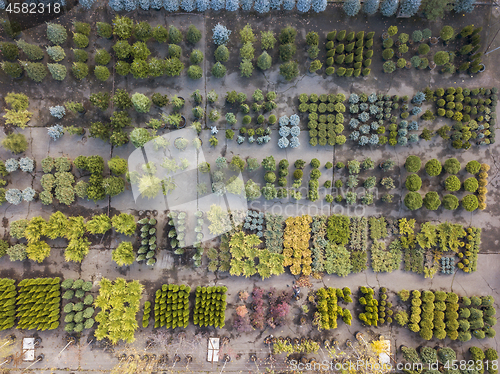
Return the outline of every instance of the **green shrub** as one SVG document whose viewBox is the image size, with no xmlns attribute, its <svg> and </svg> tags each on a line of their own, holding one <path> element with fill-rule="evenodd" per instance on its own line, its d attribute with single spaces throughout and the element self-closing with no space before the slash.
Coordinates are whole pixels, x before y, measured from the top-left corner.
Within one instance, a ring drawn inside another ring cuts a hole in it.
<svg viewBox="0 0 500 374">
<path fill-rule="evenodd" d="M 190 62 L 193 64 L 199 64 L 203 61 L 204 57 L 202 52 L 200 50 L 196 49 L 192 51 L 190 57 Z"/>
<path fill-rule="evenodd" d="M 2 146 L 6 149 L 16 154 L 22 153 L 26 151 L 28 147 L 28 143 L 26 138 L 24 134 L 21 134 L 13 132 L 8 135 L 2 140 Z"/>
<path fill-rule="evenodd" d="M 448 63 L 450 58 L 449 53 L 445 51 L 439 51 L 434 55 L 433 60 L 436 64 L 436 65 L 440 66 L 444 65 Z"/>
<path fill-rule="evenodd" d="M 449 173 L 450 174 L 456 174 L 460 171 L 461 167 L 460 163 L 456 158 L 452 158 L 445 161 L 444 166 L 445 172 Z"/>
<path fill-rule="evenodd" d="M 62 25 L 51 23 L 47 23 L 47 37 L 52 43 L 56 45 L 60 45 L 64 43 L 65 42 L 67 38 L 67 34 L 66 29 Z"/>
<path fill-rule="evenodd" d="M 183 36 L 180 30 L 174 26 L 170 24 L 169 29 L 169 36 L 170 42 L 174 44 L 178 44 L 182 41 L 183 37 Z"/>
<path fill-rule="evenodd" d="M 131 98 L 132 103 L 136 111 L 140 113 L 147 113 L 150 111 L 151 105 L 151 101 L 148 97 L 143 94 L 139 93 L 134 93 Z"/>
<path fill-rule="evenodd" d="M 58 62 L 63 60 L 66 56 L 63 48 L 59 46 L 48 46 L 50 47 L 46 47 L 47 53 L 48 54 L 52 61 Z"/>
<path fill-rule="evenodd" d="M 97 34 L 101 37 L 108 39 L 110 39 L 112 36 L 112 27 L 109 23 L 101 22 L 97 22 L 96 25 L 97 30 Z"/>
<path fill-rule="evenodd" d="M 200 66 L 196 65 L 191 65 L 188 69 L 187 73 L 189 78 L 193 79 L 194 80 L 202 78 L 203 72 Z"/>
<path fill-rule="evenodd" d="M 437 210 L 441 204 L 441 201 L 437 192 L 433 191 L 431 191 L 426 194 L 423 200 L 423 203 L 426 208 L 430 210 Z"/>
<path fill-rule="evenodd" d="M 5 59 L 13 61 L 17 59 L 19 55 L 19 50 L 16 44 L 8 42 L 0 42 L 0 51 Z"/>
<path fill-rule="evenodd" d="M 37 61 L 43 59 L 44 55 L 43 49 L 39 47 L 40 46 L 34 44 L 30 44 L 21 39 L 16 41 L 18 47 L 25 53 L 29 60 L 33 61 Z"/>
<path fill-rule="evenodd" d="M 464 182 L 464 189 L 469 192 L 474 193 L 478 189 L 479 185 L 478 181 L 476 178 L 472 177 L 467 179 Z"/>
<path fill-rule="evenodd" d="M 422 181 L 420 177 L 416 174 L 412 174 L 408 176 L 405 183 L 406 188 L 410 191 L 419 191 L 422 185 Z"/>
<path fill-rule="evenodd" d="M 428 175 L 431 176 L 436 176 L 440 175 L 442 170 L 442 166 L 438 159 L 430 159 L 425 165 L 425 169 Z"/>
<path fill-rule="evenodd" d="M 152 29 L 152 37 L 159 43 L 165 43 L 167 40 L 168 42 L 168 30 L 162 25 L 157 25 L 156 27 Z"/>
<path fill-rule="evenodd" d="M 129 58 L 132 53 L 132 46 L 125 40 L 120 40 L 115 44 L 114 44 L 112 48 L 115 53 L 115 55 L 118 59 L 123 60 Z"/>
<path fill-rule="evenodd" d="M 217 62 L 217 63 L 213 65 L 211 72 L 214 77 L 217 78 L 221 78 L 225 76 L 226 72 L 226 67 L 219 62 Z"/>
<path fill-rule="evenodd" d="M 447 177 L 445 181 L 445 187 L 447 191 L 454 192 L 459 190 L 461 186 L 461 182 L 460 182 L 459 178 L 454 175 L 450 175 L 452 176 Z"/>
<path fill-rule="evenodd" d="M 214 54 L 214 56 L 217 62 L 224 62 L 228 61 L 229 57 L 229 52 L 228 48 L 224 45 L 219 45 L 221 46 L 218 46 Z"/>
<path fill-rule="evenodd" d="M 270 68 L 272 64 L 272 59 L 270 55 L 265 51 L 258 57 L 257 62 L 257 66 L 262 70 L 266 70 Z"/>
<path fill-rule="evenodd" d="M 298 63 L 295 61 L 290 61 L 280 65 L 280 75 L 282 75 L 288 82 L 299 75 Z"/>
<path fill-rule="evenodd" d="M 133 30 L 133 22 L 129 17 L 117 15 L 113 20 L 112 25 L 113 23 L 113 34 L 118 36 L 121 39 L 128 39 L 132 36 Z"/>
<path fill-rule="evenodd" d="M 103 66 L 96 66 L 94 72 L 95 77 L 99 80 L 104 82 L 105 81 L 109 78 L 110 74 L 109 70 L 107 67 Z"/>
<path fill-rule="evenodd" d="M 478 161 L 474 160 L 473 161 L 469 161 L 466 166 L 466 170 L 470 173 L 475 175 L 476 174 L 480 171 L 481 167 L 481 165 Z"/>
<path fill-rule="evenodd" d="M 405 168 L 407 172 L 411 173 L 415 173 L 419 171 L 421 167 L 421 160 L 418 156 L 412 155 L 411 155 L 407 157 L 405 164 Z"/>
<path fill-rule="evenodd" d="M 201 31 L 197 29 L 195 25 L 191 24 L 188 28 L 188 30 L 186 34 L 186 40 L 193 45 L 200 41 L 202 36 Z"/>
<path fill-rule="evenodd" d="M 449 26 L 445 26 L 441 29 L 440 34 L 440 36 L 443 41 L 448 41 L 452 39 L 454 35 L 454 31 L 453 27 Z"/>
<path fill-rule="evenodd" d="M 88 74 L 88 70 L 89 70 L 87 65 L 81 62 L 74 62 L 72 66 L 72 72 L 75 78 L 79 80 L 81 80 L 85 78 Z"/>
<path fill-rule="evenodd" d="M 46 77 L 47 73 L 47 68 L 41 63 L 25 61 L 19 61 L 25 70 L 29 78 L 34 81 L 38 83 L 42 81 Z"/>
<path fill-rule="evenodd" d="M 468 194 L 462 199 L 461 203 L 464 209 L 470 212 L 475 210 L 477 209 L 479 204 L 478 199 L 476 195 Z"/>
<path fill-rule="evenodd" d="M 409 209 L 412 210 L 420 209 L 423 203 L 423 200 L 419 192 L 410 192 L 408 193 L 407 193 L 404 199 L 405 206 Z"/>
<path fill-rule="evenodd" d="M 96 52 L 94 59 L 96 64 L 99 65 L 106 65 L 110 62 L 111 58 L 111 55 L 104 49 L 98 49 Z"/>
<path fill-rule="evenodd" d="M 86 48 L 88 46 L 89 42 L 89 41 L 88 37 L 83 34 L 79 33 L 74 33 L 73 36 L 73 41 L 76 47 L 80 49 Z"/>
<path fill-rule="evenodd" d="M 23 70 L 22 66 L 17 62 L 13 62 L 5 61 L 0 63 L 0 65 L 3 71 L 12 78 L 18 78 L 22 75 Z M 50 65 L 56 65 L 54 64 L 47 64 Z M 49 70 L 50 72 L 50 67 Z"/>
<path fill-rule="evenodd" d="M 135 26 L 134 30 L 134 34 L 135 38 L 143 42 L 145 42 L 152 37 L 152 30 L 151 26 L 148 22 L 142 21 Z"/>
<path fill-rule="evenodd" d="M 384 50 L 382 54 L 383 59 L 387 61 L 392 59 L 394 55 L 394 50 L 390 48 L 388 48 Z"/>
</svg>

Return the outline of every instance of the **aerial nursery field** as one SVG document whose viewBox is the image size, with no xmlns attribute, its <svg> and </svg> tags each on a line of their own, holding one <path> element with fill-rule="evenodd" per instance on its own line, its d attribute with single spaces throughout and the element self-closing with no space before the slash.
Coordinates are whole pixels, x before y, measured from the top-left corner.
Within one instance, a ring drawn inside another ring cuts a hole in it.
<svg viewBox="0 0 500 374">
<path fill-rule="evenodd" d="M 378 360 L 379 353 L 390 353 L 393 363 L 434 365 L 443 373 L 462 371 L 498 373 L 496 333 L 498 237 L 500 233 L 496 128 L 498 93 L 498 68 L 493 50 L 499 45 L 492 27 L 499 15 L 495 7 L 470 0 L 371 0 L 328 3 L 324 0 L 188 0 L 32 1 L 22 5 L 0 0 L 0 123 L 0 209 L 2 213 L 0 248 L 0 334 L 0 359 L 11 372 L 19 372 L 31 365 L 15 352 L 23 337 L 37 337 L 34 370 L 150 373 L 163 371 L 292 373 L 300 365 Z M 220 337 L 219 363 L 207 362 L 207 341 L 211 337 Z M 23 11 L 34 6 L 44 16 L 34 17 Z"/>
</svg>

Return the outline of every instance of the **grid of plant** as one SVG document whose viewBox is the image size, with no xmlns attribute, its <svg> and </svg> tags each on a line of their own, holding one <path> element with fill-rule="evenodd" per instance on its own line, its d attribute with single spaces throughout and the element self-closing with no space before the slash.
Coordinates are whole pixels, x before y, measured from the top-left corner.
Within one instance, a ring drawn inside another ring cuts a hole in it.
<svg viewBox="0 0 500 374">
<path fill-rule="evenodd" d="M 137 221 L 140 228 L 140 235 L 141 241 L 140 246 L 137 252 L 136 262 L 146 261 L 146 265 L 154 265 L 156 262 L 157 240 L 157 236 L 156 227 L 157 220 L 153 217 L 145 217 Z"/>
<path fill-rule="evenodd" d="M 370 145 L 384 145 L 387 143 L 392 146 L 398 145 L 405 146 L 411 143 L 417 143 L 419 140 L 419 135 L 409 131 L 419 131 L 419 125 L 416 116 L 422 111 L 421 106 L 425 99 L 425 95 L 421 92 L 417 92 L 411 100 L 408 96 L 387 95 L 373 93 L 369 94 L 364 93 L 360 94 L 351 94 L 348 99 L 351 118 L 349 122 L 349 126 L 352 130 L 349 138 L 361 146 Z M 389 137 L 384 135 L 388 129 Z M 371 118 L 372 122 L 368 123 Z"/>
<path fill-rule="evenodd" d="M 169 244 L 175 255 L 183 255 L 188 249 L 186 247 L 186 237 L 189 233 L 188 229 L 187 220 L 188 216 L 186 212 L 180 211 L 169 211 L 167 214 L 168 221 L 166 227 L 168 231 Z M 205 216 L 204 212 L 197 210 L 194 215 L 195 222 L 194 233 L 195 233 L 193 246 L 195 251 L 192 257 L 194 266 L 198 267 L 201 266 L 202 257 L 204 252 L 202 245 L 202 240 L 204 236 Z M 206 183 L 200 183 L 198 186 L 198 193 L 201 195 L 207 193 L 207 188 Z"/>
<path fill-rule="evenodd" d="M 227 69 L 223 63 L 228 61 L 230 56 L 230 52 L 226 45 L 232 32 L 224 26 L 219 23 L 213 29 L 212 41 L 217 45 L 214 55 L 216 63 L 212 66 L 211 73 L 214 78 L 222 78 L 226 75 Z M 241 57 L 240 70 L 241 77 L 248 78 L 252 76 L 254 69 L 254 57 L 255 52 L 254 43 L 258 42 L 259 37 L 255 35 L 250 24 L 246 24 L 239 32 L 239 37 L 241 44 L 239 56 Z M 276 39 L 273 31 L 260 31 L 260 44 L 263 51 L 258 57 L 256 61 L 257 67 L 264 72 L 272 66 L 272 57 L 267 51 L 274 49 L 276 43 Z M 292 55 L 296 52 L 291 49 L 287 52 Z M 283 29 L 288 31 L 288 28 Z"/>
<path fill-rule="evenodd" d="M 52 330 L 59 327 L 60 305 L 60 278 L 38 278 L 34 279 L 24 279 L 18 283 L 18 295 L 16 299 L 16 307 L 17 327 L 23 329 Z"/>
<path fill-rule="evenodd" d="M 61 211 L 52 214 L 48 220 L 35 216 L 29 220 L 23 219 L 10 222 L 10 236 L 22 241 L 6 248 L 5 252 L 9 257 L 11 261 L 15 261 L 29 259 L 40 263 L 50 256 L 51 247 L 43 238 L 51 239 L 64 238 L 69 241 L 64 251 L 64 257 L 67 262 L 81 263 L 89 251 L 92 237 L 86 234 L 103 235 L 113 227 L 119 233 L 129 236 L 135 234 L 136 226 L 134 216 L 124 213 L 116 215 L 111 218 L 104 214 L 96 215 L 86 222 L 82 216 L 66 217 Z M 131 242 L 122 241 L 112 252 L 112 259 L 120 266 L 133 264 L 135 258 Z M 27 245 L 23 243 L 25 238 L 27 241 Z"/>
<path fill-rule="evenodd" d="M 97 36 L 106 39 L 111 39 L 115 35 L 118 39 L 112 47 L 115 56 L 118 60 L 114 67 L 118 75 L 125 76 L 131 74 L 134 78 L 141 79 L 150 77 L 173 76 L 178 76 L 186 66 L 181 61 L 182 49 L 180 45 L 184 38 L 182 31 L 171 24 L 168 29 L 161 25 L 152 28 L 148 22 L 143 21 L 135 24 L 129 17 L 116 15 L 112 25 L 104 22 L 96 22 L 96 30 Z M 51 61 L 46 66 L 39 62 L 45 56 L 42 48 L 35 44 L 29 44 L 21 38 L 15 43 L 2 44 L 2 52 L 8 61 L 2 63 L 3 70 L 13 78 L 19 78 L 24 70 L 31 79 L 36 82 L 41 82 L 46 76 L 49 71 L 54 79 L 61 81 L 65 79 L 67 74 L 67 68 L 63 61 L 66 57 L 66 52 L 62 46 L 68 38 L 68 32 L 64 26 L 53 23 L 47 23 L 47 38 L 51 44 L 46 48 Z M 77 80 L 81 80 L 88 76 L 90 69 L 88 64 L 89 58 L 88 48 L 90 41 L 92 28 L 88 23 L 73 21 L 73 63 L 71 67 L 72 74 Z M 190 56 L 191 65 L 188 69 L 188 76 L 192 79 L 199 79 L 202 75 L 202 70 L 199 65 L 203 59 L 203 55 L 201 51 L 192 47 L 201 39 L 201 33 L 194 25 L 190 25 L 186 32 L 185 39 L 189 42 L 188 49 L 192 49 Z M 95 68 L 94 72 L 95 78 L 101 81 L 109 80 L 110 74 L 108 66 L 112 58 L 111 54 L 104 48 L 96 48 L 94 55 Z M 153 38 L 159 45 L 168 41 L 167 55 L 165 59 L 159 56 L 149 58 L 152 53 L 148 47 L 147 42 Z M 27 61 L 11 62 L 18 59 L 20 50 L 24 53 Z M 128 43 L 131 39 L 133 44 Z"/>
<path fill-rule="evenodd" d="M 342 133 L 344 130 L 344 114 L 346 110 L 344 103 L 345 99 L 345 95 L 341 94 L 324 94 L 318 95 L 314 93 L 310 95 L 304 94 L 299 95 L 299 104 L 298 109 L 304 118 L 306 112 L 307 114 L 310 140 L 310 144 L 314 146 L 318 145 L 323 146 L 328 145 L 332 146 L 336 144 L 341 145 L 345 143 L 346 139 Z"/>
<path fill-rule="evenodd" d="M 277 95 L 275 91 L 270 91 L 265 94 L 259 88 L 252 94 L 253 104 L 247 101 L 247 95 L 242 92 L 238 93 L 234 90 L 226 93 L 224 100 L 226 113 L 224 118 L 226 125 L 221 127 L 226 128 L 224 137 L 228 140 L 236 140 L 237 144 L 242 144 L 246 142 L 250 144 L 255 143 L 259 145 L 268 143 L 271 139 L 271 126 L 277 123 L 277 119 L 274 114 L 270 114 L 277 106 L 276 101 Z M 221 117 L 221 112 L 216 106 L 218 96 L 212 89 L 207 96 L 208 102 L 214 108 L 209 111 L 208 115 L 211 125 L 211 133 L 210 144 L 215 147 L 218 143 L 217 135 L 219 131 L 217 128 L 218 121 Z M 238 112 L 242 112 L 241 125 L 238 125 Z"/>
<path fill-rule="evenodd" d="M 460 352 L 450 347 L 442 347 L 436 348 L 427 346 L 423 346 L 418 349 L 405 346 L 400 347 L 404 360 L 411 365 L 412 364 L 420 364 L 424 365 L 438 362 L 444 366 L 452 368 L 452 362 L 459 357 Z M 467 351 L 470 355 L 472 360 L 479 363 L 484 366 L 489 374 L 494 374 L 496 370 L 492 367 L 494 362 L 498 360 L 498 354 L 496 350 L 492 348 L 487 348 L 483 350 L 483 348 L 472 346 Z"/>
<path fill-rule="evenodd" d="M 6 278 L 2 278 L 0 281 L 0 292 L 2 292 L 0 300 L 0 314 L 1 320 L 0 327 L 0 331 L 12 328 L 15 324 L 16 312 L 15 308 L 16 304 L 17 291 L 14 280 Z M 5 246 L 6 242 L 2 242 L 2 249 L 5 250 Z"/>
<path fill-rule="evenodd" d="M 326 75 L 333 75 L 335 72 L 339 77 L 343 76 L 350 77 L 368 76 L 372 72 L 370 68 L 373 54 L 373 39 L 376 32 L 369 32 L 365 35 L 365 31 L 353 32 L 355 31 L 347 32 L 345 29 L 340 31 L 332 31 L 327 34 L 326 49 L 327 49 L 326 60 Z M 332 65 L 336 64 L 336 68 Z"/>
<path fill-rule="evenodd" d="M 227 290 L 226 286 L 207 287 L 202 287 L 198 286 L 196 290 L 195 307 L 193 317 L 193 323 L 202 327 L 205 326 L 214 326 L 220 328 L 225 327 L 226 294 Z"/>
<path fill-rule="evenodd" d="M 423 183 L 421 177 L 417 174 L 420 170 L 422 164 L 421 159 L 417 156 L 412 155 L 407 158 L 405 165 L 406 171 L 410 173 L 407 177 L 405 183 L 406 189 L 410 191 L 406 195 L 404 199 L 405 206 L 412 211 L 418 209 L 423 205 L 430 210 L 437 210 L 442 203 L 446 210 L 454 210 L 458 208 L 460 201 L 463 208 L 467 211 L 473 211 L 477 209 L 484 210 L 486 207 L 486 197 L 487 191 L 489 165 L 485 164 L 481 164 L 475 160 L 469 161 L 465 167 L 466 175 L 463 184 L 457 175 L 462 171 L 461 163 L 455 158 L 446 159 L 443 166 L 439 160 L 435 159 L 428 160 L 425 164 L 425 169 L 427 176 L 434 177 L 438 177 L 443 174 L 448 175 L 441 184 L 448 193 L 440 199 L 438 192 L 434 191 L 427 192 L 423 200 L 419 192 Z M 461 192 L 462 188 L 469 194 L 465 194 L 460 200 L 454 195 Z"/>
<path fill-rule="evenodd" d="M 456 122 L 452 127 L 445 125 L 435 131 L 444 139 L 451 139 L 454 149 L 469 149 L 473 144 L 480 145 L 487 145 L 495 143 L 496 108 L 498 100 L 498 88 L 494 87 L 490 88 L 479 88 L 471 89 L 459 87 L 451 87 L 447 88 L 439 88 L 435 90 L 429 89 L 424 90 L 428 101 L 436 104 L 432 107 L 433 113 L 429 109 L 420 117 L 425 120 L 434 120 L 436 115 L 441 120 L 446 118 Z"/>
<path fill-rule="evenodd" d="M 107 162 L 112 174 L 104 178 L 104 161 L 101 156 L 95 155 L 93 156 L 78 156 L 72 163 L 70 159 L 66 157 L 59 157 L 55 158 L 49 157 L 42 159 L 42 168 L 43 174 L 41 178 L 42 191 L 40 193 L 40 199 L 43 205 L 48 205 L 53 204 L 54 200 L 69 206 L 77 201 L 76 197 L 83 199 L 90 199 L 97 201 L 104 199 L 108 196 L 113 197 L 122 193 L 125 189 L 125 179 L 121 176 L 125 174 L 127 170 L 127 161 L 117 156 Z M 77 180 L 72 172 L 73 164 L 79 171 L 80 178 Z M 85 172 L 90 172 L 90 177 L 87 182 Z"/>
<path fill-rule="evenodd" d="M 464 73 L 475 74 L 485 69 L 480 50 L 481 35 L 482 27 L 474 28 L 474 25 L 469 25 L 457 32 L 450 26 L 443 26 L 438 37 L 433 37 L 430 29 L 416 30 L 410 35 L 406 33 L 398 33 L 398 26 L 390 26 L 382 36 L 384 49 L 382 56 L 385 61 L 383 68 L 386 73 L 392 73 L 398 68 L 417 68 L 421 70 L 429 68 L 433 69 L 439 66 L 442 73 Z M 431 52 L 432 49 L 446 49 Z M 407 53 L 414 55 L 404 58 Z M 456 51 L 446 51 L 454 47 Z M 392 61 L 393 57 L 397 58 L 396 62 Z"/>
<path fill-rule="evenodd" d="M 138 326 L 136 315 L 139 310 L 140 301 L 144 287 L 139 281 L 127 281 L 122 278 L 117 278 L 113 281 L 106 278 L 102 278 L 99 283 L 99 294 L 95 300 L 94 305 L 100 309 L 94 320 L 99 324 L 94 334 L 97 340 L 109 339 L 113 344 L 117 344 L 121 339 L 131 344 L 135 339 L 134 334 Z"/>
<path fill-rule="evenodd" d="M 318 289 L 316 294 L 317 310 L 315 314 L 313 324 L 317 324 L 319 329 L 324 330 L 335 329 L 338 325 L 337 319 L 341 318 L 343 322 L 350 326 L 353 317 L 347 307 L 342 308 L 339 304 L 341 302 L 347 305 L 347 304 L 352 302 L 351 291 L 347 286 L 342 289 L 328 287 L 330 288 L 322 288 Z"/>
<path fill-rule="evenodd" d="M 399 298 L 405 303 L 405 310 L 398 312 L 400 316 L 396 319 L 400 324 L 407 323 L 410 330 L 419 334 L 425 340 L 436 338 L 441 340 L 447 338 L 463 342 L 471 340 L 472 336 L 478 339 L 493 338 L 496 334 L 493 327 L 497 322 L 495 317 L 496 311 L 493 296 L 482 296 L 460 297 L 451 292 L 423 290 L 423 291 L 415 290 L 411 292 L 404 290 L 398 293 Z M 409 303 L 411 307 L 407 308 Z"/>
<path fill-rule="evenodd" d="M 179 327 L 187 328 L 189 321 L 189 296 L 191 288 L 185 285 L 164 284 L 161 288 L 156 291 L 155 297 L 154 312 L 155 328 L 164 327 L 164 325 L 167 329 Z"/>
<path fill-rule="evenodd" d="M 182 211 L 170 211 L 167 213 L 168 223 L 168 238 L 170 239 L 169 243 L 171 248 L 175 254 L 183 254 L 185 245 L 186 245 L 185 238 L 186 225 L 187 213 Z"/>
<path fill-rule="evenodd" d="M 0 160 L 0 177 L 6 177 L 10 174 L 15 172 L 19 169 L 23 172 L 31 174 L 34 170 L 35 165 L 34 160 L 28 157 L 23 157 L 19 159 L 11 158 L 4 161 Z M 36 196 L 36 191 L 30 186 L 28 186 L 22 190 L 15 188 L 6 189 L 4 188 L 0 188 L 0 204 L 7 201 L 11 204 L 16 205 L 23 201 L 30 202 L 34 200 Z M 7 180 L 0 178 L 0 186 L 7 186 L 8 182 Z"/>
<path fill-rule="evenodd" d="M 80 333 L 85 329 L 91 329 L 94 325 L 94 321 L 93 317 L 94 313 L 93 303 L 94 299 L 90 292 L 92 288 L 92 282 L 86 282 L 81 279 L 65 279 L 61 284 L 61 288 L 65 291 L 62 297 L 66 302 L 63 307 L 65 326 L 65 331 L 69 333 L 75 332 Z"/>
<path fill-rule="evenodd" d="M 239 291 L 239 298 L 243 303 L 243 305 L 238 305 L 235 309 L 235 315 L 233 321 L 234 328 L 239 332 L 247 332 L 257 329 L 262 330 L 268 327 L 272 329 L 285 326 L 287 317 L 291 309 L 292 293 L 290 289 L 278 291 L 274 286 L 267 290 L 259 287 L 254 287 L 251 293 L 252 299 L 248 304 L 249 293 L 246 291 Z"/>
</svg>

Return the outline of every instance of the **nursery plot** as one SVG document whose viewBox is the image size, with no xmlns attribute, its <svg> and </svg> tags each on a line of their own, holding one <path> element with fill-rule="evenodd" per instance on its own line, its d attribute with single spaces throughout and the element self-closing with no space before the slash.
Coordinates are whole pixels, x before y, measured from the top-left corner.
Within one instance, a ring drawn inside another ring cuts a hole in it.
<svg viewBox="0 0 500 374">
<path fill-rule="evenodd" d="M 384 49 L 382 56 L 385 61 L 383 68 L 385 73 L 392 73 L 398 68 L 426 70 L 428 68 L 432 70 L 438 68 L 443 73 L 455 73 L 466 72 L 470 74 L 476 74 L 485 69 L 485 65 L 482 63 L 481 38 L 482 27 L 466 26 L 459 31 L 448 25 L 442 27 L 439 33 L 439 37 L 433 35 L 429 27 L 422 30 L 415 30 L 410 34 L 403 32 L 398 34 L 398 26 L 391 26 L 382 36 Z M 395 57 L 396 63 L 391 60 Z M 408 56 L 413 54 L 412 58 Z"/>
<path fill-rule="evenodd" d="M 373 48 L 375 32 L 369 32 L 365 35 L 364 31 L 357 32 L 342 30 L 338 32 L 336 30 L 328 33 L 326 44 L 327 53 L 326 65 L 328 66 L 325 71 L 327 75 L 333 75 L 335 72 L 338 77 L 351 77 L 368 76 L 372 70 L 370 68 L 373 55 Z"/>
<path fill-rule="evenodd" d="M 55 329 L 59 326 L 60 302 L 60 278 L 37 278 L 35 279 L 25 279 L 18 283 L 19 293 L 17 297 L 17 302 L 16 315 L 18 319 L 18 327 L 25 329 L 50 330 Z"/>
<path fill-rule="evenodd" d="M 213 326 L 223 328 L 225 324 L 226 294 L 227 288 L 218 286 L 219 287 L 197 287 L 196 292 L 195 306 L 193 318 L 194 325 L 205 326 Z"/>
<path fill-rule="evenodd" d="M 157 328 L 165 326 L 167 329 L 179 327 L 187 328 L 189 321 L 189 294 L 191 289 L 189 286 L 181 285 L 166 284 L 156 291 L 154 311 L 155 322 L 154 327 Z"/>
<path fill-rule="evenodd" d="M 15 320 L 16 312 L 15 308 L 17 292 L 15 285 L 15 280 L 5 278 L 0 280 L 0 290 L 2 293 L 2 304 L 0 305 L 1 311 L 2 323 L 0 326 L 0 330 L 4 330 L 12 328 L 15 324 Z"/>
</svg>

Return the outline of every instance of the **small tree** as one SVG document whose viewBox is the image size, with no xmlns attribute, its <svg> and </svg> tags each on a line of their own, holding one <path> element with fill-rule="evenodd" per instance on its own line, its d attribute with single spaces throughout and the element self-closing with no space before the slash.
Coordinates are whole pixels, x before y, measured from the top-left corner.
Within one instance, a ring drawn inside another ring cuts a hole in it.
<svg viewBox="0 0 500 374">
<path fill-rule="evenodd" d="M 46 77 L 47 73 L 47 68 L 41 63 L 37 63 L 26 61 L 19 61 L 20 63 L 24 68 L 29 78 L 38 83 L 42 81 Z"/>
<path fill-rule="evenodd" d="M 298 63 L 295 61 L 290 61 L 280 65 L 280 75 L 281 75 L 288 81 L 292 80 L 293 79 L 299 75 Z"/>
<path fill-rule="evenodd" d="M 305 13 L 309 11 L 311 7 L 311 0 L 298 0 L 297 3 L 297 10 L 302 13 Z"/>
<path fill-rule="evenodd" d="M 344 3 L 343 9 L 347 16 L 352 17 L 358 14 L 361 8 L 361 5 L 359 0 L 346 0 Z"/>
<path fill-rule="evenodd" d="M 440 34 L 440 36 L 442 40 L 446 42 L 450 40 L 454 37 L 454 31 L 453 27 L 449 26 L 445 26 L 441 29 Z"/>
<path fill-rule="evenodd" d="M 18 154 L 22 153 L 26 151 L 28 147 L 28 143 L 25 136 L 23 134 L 15 133 L 14 132 L 6 136 L 2 142 L 2 146 L 6 149 L 14 153 L 14 154 Z"/>
<path fill-rule="evenodd" d="M 226 67 L 222 64 L 220 62 L 216 62 L 218 63 L 214 64 L 211 71 L 213 76 L 217 78 L 221 78 L 225 76 L 226 72 Z"/>
<path fill-rule="evenodd" d="M 119 266 L 130 265 L 134 262 L 135 258 L 132 243 L 128 242 L 121 242 L 112 252 L 112 258 Z"/>
<path fill-rule="evenodd" d="M 421 0 L 403 0 L 401 3 L 401 12 L 405 15 L 409 17 L 413 16 L 417 13 L 419 9 L 421 4 Z"/>
<path fill-rule="evenodd" d="M 419 192 L 410 192 L 408 193 L 407 193 L 404 199 L 405 206 L 409 209 L 411 210 L 415 210 L 420 209 L 423 203 L 423 200 Z"/>
<path fill-rule="evenodd" d="M 457 13 L 469 13 L 473 11 L 475 7 L 476 0 L 457 0 L 456 2 L 455 0 L 454 11 Z"/>
<path fill-rule="evenodd" d="M 110 74 L 109 70 L 107 67 L 103 66 L 96 66 L 94 72 L 95 77 L 99 80 L 104 82 L 105 81 L 109 78 Z"/>
<path fill-rule="evenodd" d="M 12 78 L 18 78 L 22 75 L 23 70 L 22 66 L 17 62 L 13 62 L 5 61 L 0 63 L 0 67 L 1 66 L 3 71 Z"/>
<path fill-rule="evenodd" d="M 437 192 L 433 191 L 431 191 L 426 194 L 423 200 L 423 203 L 425 207 L 429 210 L 437 210 L 441 204 L 441 201 Z"/>
<path fill-rule="evenodd" d="M 309 72 L 315 72 L 321 69 L 322 65 L 322 64 L 319 60 L 315 60 L 311 62 L 309 70 L 311 71 Z"/>
<path fill-rule="evenodd" d="M 449 61 L 449 53 L 445 51 L 439 51 L 434 55 L 433 60 L 436 64 L 436 65 L 441 66 L 447 64 Z"/>
<path fill-rule="evenodd" d="M 64 43 L 65 42 L 67 38 L 67 34 L 66 29 L 62 25 L 51 23 L 47 23 L 47 37 L 52 43 L 56 45 L 60 45 Z"/>
<path fill-rule="evenodd" d="M 379 1 L 381 0 L 366 0 L 363 5 L 362 10 L 365 14 L 369 15 L 373 15 L 378 11 L 379 7 Z"/>
<path fill-rule="evenodd" d="M 200 66 L 196 65 L 193 65 L 189 67 L 187 73 L 189 78 L 196 80 L 201 78 L 203 74 L 203 72 Z"/>
<path fill-rule="evenodd" d="M 327 1 L 325 0 L 312 0 L 312 9 L 317 13 L 319 13 L 325 11 L 327 6 Z"/>
<path fill-rule="evenodd" d="M 257 66 L 262 70 L 266 70 L 270 68 L 272 64 L 272 59 L 270 55 L 265 51 L 258 57 L 257 62 Z"/>
<path fill-rule="evenodd" d="M 30 44 L 21 39 L 16 41 L 18 47 L 25 53 L 29 60 L 34 61 L 40 60 L 44 58 L 44 53 L 42 49 L 38 45 Z"/>
<path fill-rule="evenodd" d="M 382 15 L 386 17 L 390 17 L 394 15 L 395 14 L 397 10 L 399 5 L 399 1 L 397 0 L 382 0 L 382 1 L 380 5 L 380 11 Z"/>
<path fill-rule="evenodd" d="M 87 76 L 88 74 L 88 66 L 85 64 L 81 62 L 74 62 L 72 66 L 72 70 L 73 74 L 76 79 L 81 80 Z"/>
</svg>

